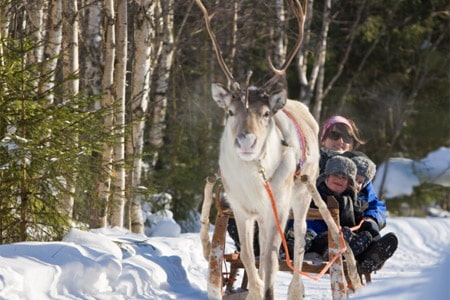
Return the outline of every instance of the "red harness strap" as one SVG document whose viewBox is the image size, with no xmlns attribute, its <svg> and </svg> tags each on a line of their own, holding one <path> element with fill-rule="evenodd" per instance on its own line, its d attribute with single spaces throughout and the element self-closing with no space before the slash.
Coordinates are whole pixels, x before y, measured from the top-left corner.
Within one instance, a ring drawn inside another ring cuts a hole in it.
<svg viewBox="0 0 450 300">
<path fill-rule="evenodd" d="M 296 129 L 298 137 L 300 142 L 300 146 L 302 151 L 302 155 L 298 162 L 296 171 L 294 177 L 297 178 L 299 177 L 303 167 L 303 162 L 305 161 L 306 157 L 306 144 L 305 140 L 304 135 L 298 123 L 292 115 L 292 114 L 287 111 L 287 110 L 283 108 L 282 110 L 289 118 L 294 125 Z"/>
</svg>

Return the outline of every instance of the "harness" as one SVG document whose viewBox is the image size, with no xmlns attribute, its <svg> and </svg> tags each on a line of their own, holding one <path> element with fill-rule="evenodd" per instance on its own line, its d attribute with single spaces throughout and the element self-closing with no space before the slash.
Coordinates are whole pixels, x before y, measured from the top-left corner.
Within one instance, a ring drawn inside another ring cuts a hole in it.
<svg viewBox="0 0 450 300">
<path fill-rule="evenodd" d="M 303 164 L 306 158 L 306 143 L 305 138 L 300 126 L 291 113 L 290 113 L 284 108 L 281 110 L 286 114 L 293 124 L 295 126 L 298 137 L 300 144 L 302 154 L 297 164 L 296 173 L 295 171 L 294 178 L 296 179 L 300 176 L 303 166 Z"/>
</svg>

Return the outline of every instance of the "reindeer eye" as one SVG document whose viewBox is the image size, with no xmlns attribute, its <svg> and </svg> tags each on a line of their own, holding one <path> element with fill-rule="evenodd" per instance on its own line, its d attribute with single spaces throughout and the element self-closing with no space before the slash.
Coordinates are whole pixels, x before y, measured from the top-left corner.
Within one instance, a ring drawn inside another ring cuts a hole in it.
<svg viewBox="0 0 450 300">
<path fill-rule="evenodd" d="M 234 113 L 230 108 L 228 111 L 228 116 L 233 116 L 234 114 Z"/>
<path fill-rule="evenodd" d="M 270 116 L 270 111 L 268 110 L 264 112 L 263 117 L 265 118 L 269 118 Z"/>
</svg>

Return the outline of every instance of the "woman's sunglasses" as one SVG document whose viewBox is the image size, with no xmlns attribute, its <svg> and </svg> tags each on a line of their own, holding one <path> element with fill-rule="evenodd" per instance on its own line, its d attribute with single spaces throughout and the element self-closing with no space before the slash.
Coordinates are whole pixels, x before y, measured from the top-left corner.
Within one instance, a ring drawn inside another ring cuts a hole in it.
<svg viewBox="0 0 450 300">
<path fill-rule="evenodd" d="M 351 144 L 349 143 L 353 143 L 353 137 L 349 136 L 350 135 L 340 133 L 340 132 L 335 131 L 331 131 L 327 133 L 327 137 L 331 139 L 336 141 L 340 139 L 341 138 L 343 139 L 344 143 Z"/>
</svg>

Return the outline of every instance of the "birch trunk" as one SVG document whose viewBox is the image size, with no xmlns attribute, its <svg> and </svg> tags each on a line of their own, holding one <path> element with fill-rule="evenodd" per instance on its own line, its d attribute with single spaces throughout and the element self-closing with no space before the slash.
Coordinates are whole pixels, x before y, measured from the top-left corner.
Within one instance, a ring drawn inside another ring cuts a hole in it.
<svg viewBox="0 0 450 300">
<path fill-rule="evenodd" d="M 127 154 L 132 157 L 132 167 L 129 173 L 127 183 L 128 198 L 130 202 L 129 207 L 129 227 L 133 233 L 144 233 L 144 222 L 142 216 L 140 196 L 135 193 L 138 189 L 141 183 L 142 161 L 142 155 L 144 140 L 145 117 L 148 109 L 151 68 L 151 49 L 150 42 L 153 38 L 153 33 L 151 25 L 151 21 L 154 16 L 154 2 L 143 0 L 141 1 L 135 1 L 135 11 L 133 27 L 134 31 L 134 48 L 135 50 L 132 68 L 130 109 L 131 111 L 131 135 L 127 139 Z"/>
<path fill-rule="evenodd" d="M 111 225 L 116 226 L 123 227 L 124 215 L 125 191 L 125 170 L 124 166 L 125 158 L 125 143 L 124 139 L 125 117 L 126 78 L 127 60 L 127 51 L 128 37 L 127 32 L 128 28 L 127 7 L 127 0 L 117 0 L 117 24 L 116 62 L 114 74 L 114 86 L 116 98 L 115 100 L 116 104 L 114 108 L 115 122 L 114 126 L 117 139 L 114 149 L 113 201 L 111 209 Z"/>
<path fill-rule="evenodd" d="M 29 20 L 27 26 L 27 30 L 30 34 L 31 38 L 35 44 L 34 49 L 27 54 L 27 59 L 29 64 L 33 65 L 39 62 L 42 62 L 43 57 L 43 53 L 44 47 L 42 42 L 44 38 L 44 34 L 45 30 L 44 25 L 45 20 L 44 15 L 44 8 L 47 7 L 47 1 L 31 1 L 24 3 L 24 7 L 28 16 Z"/>
<path fill-rule="evenodd" d="M 10 11 L 11 5 L 12 4 L 5 4 L 4 6 L 0 6 L 0 40 L 2 40 L 7 37 L 8 37 L 9 33 L 10 16 L 8 12 Z M 4 52 L 3 43 L 0 43 L 0 62 L 1 66 L 5 66 L 4 56 Z"/>
<path fill-rule="evenodd" d="M 115 45 L 115 22 L 114 5 L 113 0 L 104 0 L 104 63 L 103 61 L 104 69 L 102 83 L 103 93 L 102 102 L 102 106 L 106 108 L 111 108 L 114 103 L 113 85 L 114 75 Z M 104 172 L 103 180 L 97 187 L 99 198 L 102 203 L 103 209 L 100 213 L 98 222 L 98 226 L 102 227 L 106 227 L 110 195 L 111 191 L 111 185 L 113 149 L 111 145 L 104 143 L 101 155 L 102 163 L 102 168 Z M 106 131 L 105 134 L 113 134 L 113 114 L 105 114 L 104 121 L 104 127 Z"/>
<path fill-rule="evenodd" d="M 46 35 L 44 43 L 45 46 L 44 51 L 44 57 L 40 75 L 41 80 L 38 86 L 38 92 L 41 94 L 47 94 L 49 104 L 54 103 L 54 98 L 53 93 L 47 93 L 54 87 L 55 71 L 57 64 L 57 58 L 60 53 L 62 36 L 62 7 L 61 0 L 51 0 L 49 3 L 49 12 L 46 29 Z"/>
<path fill-rule="evenodd" d="M 317 58 L 314 64 L 311 74 L 311 79 L 309 85 L 310 91 L 315 91 L 315 101 L 314 106 L 312 109 L 312 113 L 316 120 L 320 120 L 320 116 L 322 107 L 324 81 L 325 63 L 327 42 L 329 26 L 331 21 L 331 0 L 326 0 L 324 4 L 322 27 L 319 38 L 318 44 L 315 55 Z"/>
<path fill-rule="evenodd" d="M 65 0 L 63 3 L 63 54 L 62 61 L 65 92 L 64 97 L 68 98 L 79 93 L 79 83 L 78 74 L 79 70 L 78 43 L 79 28 L 78 11 L 78 7 L 77 0 Z M 65 196 L 61 205 L 66 214 L 71 218 L 73 214 L 74 199 L 72 195 L 75 193 L 75 183 L 77 174 L 73 174 L 73 181 L 69 182 L 67 188 L 72 193 Z M 77 141 L 77 136 L 73 139 Z"/>
<path fill-rule="evenodd" d="M 82 43 L 79 44 L 82 47 L 83 53 L 81 83 L 86 95 L 97 95 L 101 94 L 102 73 L 101 66 L 99 62 L 103 61 L 101 45 L 102 35 L 100 31 L 102 19 L 101 12 L 100 1 L 91 2 L 88 0 L 83 0 L 87 2 L 83 4 L 84 9 L 79 11 L 81 12 L 83 21 L 81 24 L 82 35 L 81 33 Z"/>
<path fill-rule="evenodd" d="M 154 109 L 152 113 L 150 133 L 149 138 L 152 145 L 158 148 L 162 147 L 164 143 L 163 139 L 166 126 L 166 113 L 168 97 L 167 93 L 171 66 L 172 64 L 174 48 L 173 23 L 173 8 L 174 0 L 168 0 L 164 1 L 161 1 L 161 11 L 162 17 L 158 27 L 156 40 L 160 41 L 159 51 L 157 60 L 158 62 L 153 78 L 152 86 L 154 86 L 154 97 L 152 101 Z"/>
<path fill-rule="evenodd" d="M 284 59 L 286 58 L 287 44 L 287 35 L 284 33 L 287 32 L 286 27 L 286 12 L 284 6 L 283 0 L 275 0 L 275 4 L 277 21 L 273 23 L 275 27 L 273 28 L 274 32 L 275 49 L 274 56 L 274 62 L 276 67 L 280 67 L 283 63 Z M 284 76 L 283 82 L 286 88 L 287 86 L 286 79 Z"/>
<path fill-rule="evenodd" d="M 102 35 L 100 31 L 102 20 L 101 1 L 82 0 L 80 7 L 84 7 L 79 11 L 80 17 L 80 41 L 79 45 L 80 51 L 80 56 L 83 58 L 80 62 L 80 87 L 85 96 L 100 95 L 102 88 L 102 64 L 103 60 L 102 43 Z M 89 224 L 91 228 L 97 227 L 101 209 L 93 199 L 97 199 L 98 193 L 98 182 L 92 182 L 88 192 L 89 194 L 90 220 Z M 101 102 L 100 100 L 90 108 L 94 110 L 101 108 Z M 97 164 L 93 165 L 92 169 L 99 167 L 100 161 L 97 161 Z"/>
</svg>

